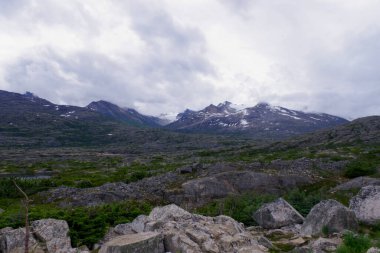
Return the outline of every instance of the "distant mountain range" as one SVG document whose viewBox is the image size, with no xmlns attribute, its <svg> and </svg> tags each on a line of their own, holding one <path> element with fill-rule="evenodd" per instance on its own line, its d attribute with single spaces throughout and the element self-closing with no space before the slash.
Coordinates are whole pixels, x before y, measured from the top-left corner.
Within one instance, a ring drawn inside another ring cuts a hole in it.
<svg viewBox="0 0 380 253">
<path fill-rule="evenodd" d="M 243 133 L 258 137 L 264 137 L 283 138 L 313 131 L 345 124 L 348 120 L 332 115 L 321 113 L 308 113 L 292 110 L 277 106 L 272 106 L 267 103 L 260 103 L 253 107 L 243 108 L 227 101 L 216 106 L 212 104 L 199 111 L 195 111 L 187 110 L 177 116 L 177 120 L 166 126 L 170 129 L 190 132 L 229 133 Z"/>
<path fill-rule="evenodd" d="M 54 146 L 59 146 L 68 143 L 88 144 L 95 145 L 105 141 L 131 139 L 137 140 L 136 133 L 141 134 L 142 128 L 145 132 L 156 136 L 169 131 L 198 133 L 239 134 L 258 139 L 280 139 L 344 124 L 349 122 L 343 118 L 321 113 L 305 113 L 263 103 L 247 108 L 236 106 L 229 102 L 225 102 L 218 105 L 210 105 L 199 111 L 187 110 L 177 115 L 177 119 L 169 124 L 167 120 L 157 117 L 143 115 L 133 109 L 120 107 L 107 101 L 92 102 L 87 107 L 54 104 L 31 93 L 20 94 L 6 91 L 0 91 L 0 137 L 4 140 L 2 144 L 6 145 L 5 141 L 16 143 L 28 142 L 27 137 L 34 137 L 34 143 L 43 143 Z M 167 130 L 152 133 L 151 128 Z"/>
</svg>

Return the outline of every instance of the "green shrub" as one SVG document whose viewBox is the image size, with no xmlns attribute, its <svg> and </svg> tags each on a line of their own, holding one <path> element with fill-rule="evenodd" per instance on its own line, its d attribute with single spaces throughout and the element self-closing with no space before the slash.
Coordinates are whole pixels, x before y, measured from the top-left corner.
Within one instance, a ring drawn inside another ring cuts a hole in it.
<svg viewBox="0 0 380 253">
<path fill-rule="evenodd" d="M 321 191 L 314 191 L 310 192 L 296 188 L 296 189 L 292 190 L 286 194 L 285 199 L 297 210 L 304 216 L 306 216 L 310 211 L 313 206 L 317 204 L 322 200 L 326 199 L 325 194 Z"/>
<path fill-rule="evenodd" d="M 231 217 L 238 221 L 243 223 L 248 226 L 257 224 L 252 218 L 252 214 L 265 203 L 272 202 L 275 198 L 275 196 L 267 195 L 245 194 L 240 196 L 233 196 L 220 200 L 214 201 L 196 210 L 199 213 L 203 215 L 211 216 L 226 215 Z"/>
<path fill-rule="evenodd" d="M 367 236 L 363 235 L 358 235 L 351 233 L 347 233 L 346 235 L 345 233 L 343 240 L 343 244 L 337 249 L 337 253 L 365 253 L 371 246 L 371 241 Z"/>
</svg>

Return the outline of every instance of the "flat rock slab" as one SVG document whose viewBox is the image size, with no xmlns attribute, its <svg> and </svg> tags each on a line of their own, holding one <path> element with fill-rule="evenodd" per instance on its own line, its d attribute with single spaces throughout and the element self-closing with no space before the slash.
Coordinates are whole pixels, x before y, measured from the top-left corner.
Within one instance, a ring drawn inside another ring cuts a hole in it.
<svg viewBox="0 0 380 253">
<path fill-rule="evenodd" d="M 160 233 L 152 232 L 147 232 L 143 233 L 140 233 L 121 236 L 117 237 L 114 239 L 108 242 L 100 249 L 99 253 L 164 253 L 163 237 Z"/>
</svg>

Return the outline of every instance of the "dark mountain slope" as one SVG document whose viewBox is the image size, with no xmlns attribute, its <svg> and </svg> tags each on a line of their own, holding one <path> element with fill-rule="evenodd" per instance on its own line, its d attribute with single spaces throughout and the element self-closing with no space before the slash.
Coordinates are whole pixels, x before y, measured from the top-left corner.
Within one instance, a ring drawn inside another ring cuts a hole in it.
<svg viewBox="0 0 380 253">
<path fill-rule="evenodd" d="M 116 105 L 106 101 L 101 100 L 101 101 L 94 102 L 90 103 L 87 107 L 91 110 L 98 112 L 103 115 L 113 118 L 113 119 L 129 123 L 133 125 L 141 126 L 160 127 L 160 119 L 156 117 L 150 116 L 146 116 L 139 113 L 135 110 L 130 108 L 122 108 Z"/>
</svg>

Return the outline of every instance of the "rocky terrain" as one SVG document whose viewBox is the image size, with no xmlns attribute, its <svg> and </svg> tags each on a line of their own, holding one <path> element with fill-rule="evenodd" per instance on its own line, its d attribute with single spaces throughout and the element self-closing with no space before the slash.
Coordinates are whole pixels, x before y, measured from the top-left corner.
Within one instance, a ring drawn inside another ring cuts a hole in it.
<svg viewBox="0 0 380 253">
<path fill-rule="evenodd" d="M 231 218 L 226 216 L 209 217 L 191 213 L 173 204 L 154 208 L 149 215 L 140 215 L 130 223 L 121 224 L 109 229 L 104 238 L 94 246 L 102 253 L 125 252 L 155 253 L 174 252 L 192 253 L 205 252 L 241 252 L 277 252 L 293 250 L 292 252 L 334 252 L 343 242 L 346 231 L 357 231 L 359 227 L 358 222 L 363 220 L 380 221 L 380 208 L 370 208 L 373 213 L 368 213 L 365 208 L 358 210 L 356 206 L 367 205 L 378 205 L 380 196 L 380 186 L 371 186 L 363 187 L 360 193 L 352 199 L 350 209 L 335 200 L 326 200 L 316 204 L 305 218 L 299 213 L 287 202 L 282 198 L 264 205 L 252 214 L 259 226 L 253 227 L 247 227 Z M 32 222 L 29 246 L 36 252 L 89 252 L 88 248 L 71 249 L 67 223 L 61 220 L 45 219 Z M 25 238 L 25 229 L 2 228 L 0 232 L 0 252 L 15 253 L 22 249 Z M 367 252 L 376 252 L 380 249 L 372 248 Z"/>
</svg>

